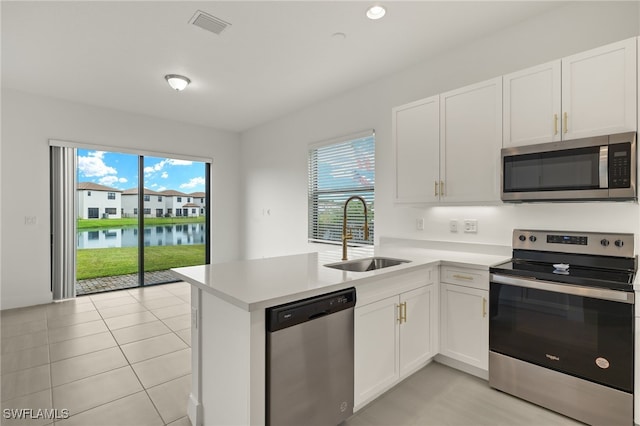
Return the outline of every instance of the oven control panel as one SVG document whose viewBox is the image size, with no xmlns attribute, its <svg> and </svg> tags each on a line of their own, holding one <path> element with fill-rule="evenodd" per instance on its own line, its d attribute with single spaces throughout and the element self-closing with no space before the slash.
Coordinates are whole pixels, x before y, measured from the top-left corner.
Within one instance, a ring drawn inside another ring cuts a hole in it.
<svg viewBox="0 0 640 426">
<path fill-rule="evenodd" d="M 622 257 L 634 257 L 634 235 L 625 233 L 618 234 L 614 233 L 576 232 L 529 230 L 516 229 L 513 233 L 513 249 L 560 252 L 586 254 L 611 256 Z"/>
</svg>

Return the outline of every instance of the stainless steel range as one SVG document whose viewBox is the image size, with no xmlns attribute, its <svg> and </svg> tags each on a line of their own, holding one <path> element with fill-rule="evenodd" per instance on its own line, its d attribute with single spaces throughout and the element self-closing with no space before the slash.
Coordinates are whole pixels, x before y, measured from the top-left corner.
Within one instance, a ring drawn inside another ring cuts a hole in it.
<svg viewBox="0 0 640 426">
<path fill-rule="evenodd" d="M 489 378 L 490 386 L 589 424 L 616 425 L 633 423 L 634 331 L 634 294 L 632 286 L 637 266 L 633 234 L 513 230 L 513 260 L 491 268 L 489 335 Z"/>
</svg>

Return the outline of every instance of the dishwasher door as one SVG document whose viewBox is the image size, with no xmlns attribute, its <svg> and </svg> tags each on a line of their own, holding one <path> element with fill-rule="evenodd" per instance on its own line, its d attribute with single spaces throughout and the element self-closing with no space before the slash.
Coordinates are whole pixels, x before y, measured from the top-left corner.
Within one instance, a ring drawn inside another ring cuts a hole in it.
<svg viewBox="0 0 640 426">
<path fill-rule="evenodd" d="M 272 426 L 306 426 L 319 425 L 326 426 L 337 425 L 353 414 L 354 392 L 354 321 L 355 289 L 351 288 L 317 297 L 267 309 L 267 378 L 266 401 L 266 424 Z"/>
</svg>

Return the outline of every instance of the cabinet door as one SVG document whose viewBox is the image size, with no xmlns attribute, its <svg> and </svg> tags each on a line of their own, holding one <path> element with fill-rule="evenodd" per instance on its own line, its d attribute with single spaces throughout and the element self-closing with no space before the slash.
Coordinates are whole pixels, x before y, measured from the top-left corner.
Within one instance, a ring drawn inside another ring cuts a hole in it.
<svg viewBox="0 0 640 426">
<path fill-rule="evenodd" d="M 488 371 L 488 291 L 448 284 L 441 284 L 441 353 L 446 356 L 480 368 Z"/>
<path fill-rule="evenodd" d="M 499 202 L 500 198 L 499 188 L 500 164 L 500 151 L 502 144 L 502 76 L 494 79 L 462 88 L 440 95 L 441 147 L 440 174 L 444 184 L 442 201 L 449 203 L 485 202 Z"/>
<path fill-rule="evenodd" d="M 562 60 L 562 79 L 563 139 L 571 139 L 629 131 L 636 131 L 636 53 L 636 37 L 568 57 Z"/>
<path fill-rule="evenodd" d="M 395 108 L 392 112 L 392 118 L 396 179 L 395 198 L 396 202 L 432 202 L 438 200 L 437 182 L 439 181 L 439 96 L 435 96 Z"/>
<path fill-rule="evenodd" d="M 434 355 L 434 333 L 433 302 L 435 297 L 434 290 L 434 285 L 428 285 L 400 295 L 400 304 L 407 303 L 403 309 L 404 313 L 404 319 L 400 326 L 400 376 L 403 377 L 413 373 Z"/>
<path fill-rule="evenodd" d="M 540 143 L 556 141 L 561 139 L 560 127 L 561 111 L 561 60 L 552 62 L 523 70 L 503 77 L 503 147 L 512 147 Z"/>
<path fill-rule="evenodd" d="M 356 407 L 379 395 L 399 379 L 398 363 L 399 359 L 399 329 L 398 312 L 399 296 L 393 296 L 355 309 L 355 384 L 355 400 L 354 404 Z"/>
</svg>

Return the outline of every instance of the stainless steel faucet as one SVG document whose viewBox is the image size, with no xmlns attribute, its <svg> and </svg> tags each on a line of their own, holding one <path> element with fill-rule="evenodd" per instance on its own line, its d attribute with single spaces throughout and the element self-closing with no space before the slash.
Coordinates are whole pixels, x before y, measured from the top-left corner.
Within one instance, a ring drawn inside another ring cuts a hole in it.
<svg viewBox="0 0 640 426">
<path fill-rule="evenodd" d="M 347 199 L 344 205 L 343 219 L 342 238 L 342 260 L 344 261 L 348 260 L 347 255 L 347 240 L 352 239 L 353 236 L 350 230 L 347 230 L 347 209 L 348 205 L 351 200 L 355 199 L 359 200 L 363 204 L 364 210 L 364 224 L 363 228 L 364 232 L 364 238 L 366 241 L 369 237 L 369 232 L 367 214 L 367 209 L 366 202 L 363 197 L 357 196 L 352 196 Z"/>
</svg>

